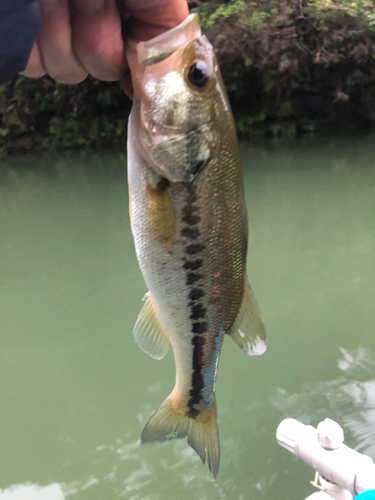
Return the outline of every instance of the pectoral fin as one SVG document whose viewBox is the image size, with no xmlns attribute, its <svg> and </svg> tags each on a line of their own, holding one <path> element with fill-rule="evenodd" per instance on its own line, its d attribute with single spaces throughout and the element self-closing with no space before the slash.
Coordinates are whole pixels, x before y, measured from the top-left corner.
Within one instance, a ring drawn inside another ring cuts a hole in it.
<svg viewBox="0 0 375 500">
<path fill-rule="evenodd" d="M 244 352 L 249 356 L 256 355 L 262 355 L 266 349 L 266 334 L 264 325 L 260 313 L 258 305 L 248 282 L 245 282 L 244 294 L 242 304 L 237 317 L 229 333 L 229 335 Z"/>
<path fill-rule="evenodd" d="M 156 315 L 154 307 L 148 292 L 145 303 L 139 315 L 133 330 L 133 335 L 138 346 L 146 353 L 152 357 L 159 360 L 163 358 L 168 351 L 170 343 L 168 336 L 164 331 Z"/>
<path fill-rule="evenodd" d="M 165 246 L 167 250 L 171 250 L 173 246 L 175 237 L 175 213 L 170 192 L 168 188 L 168 180 L 161 178 L 162 179 L 156 187 L 155 189 L 149 186 L 147 190 L 148 194 L 148 205 L 149 217 L 152 228 L 156 234 L 160 243 Z"/>
</svg>

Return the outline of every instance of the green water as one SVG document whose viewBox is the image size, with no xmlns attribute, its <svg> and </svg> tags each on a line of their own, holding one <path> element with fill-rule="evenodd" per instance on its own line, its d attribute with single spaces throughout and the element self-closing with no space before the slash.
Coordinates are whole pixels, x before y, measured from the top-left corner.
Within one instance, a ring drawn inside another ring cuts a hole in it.
<svg viewBox="0 0 375 500">
<path fill-rule="evenodd" d="M 70 500 L 159 499 L 301 500 L 312 491 L 313 471 L 277 445 L 274 432 L 283 418 L 292 417 L 315 426 L 327 416 L 343 425 L 347 444 L 375 458 L 375 137 L 357 139 L 300 143 L 288 146 L 242 147 L 250 232 L 248 272 L 267 326 L 269 347 L 263 358 L 247 358 L 230 339 L 225 340 L 218 373 L 217 392 L 221 446 L 221 468 L 216 482 L 184 440 L 160 445 L 140 445 L 139 436 L 147 419 L 169 393 L 174 384 L 174 365 L 171 353 L 162 361 L 155 361 L 139 350 L 133 340 L 132 330 L 146 290 L 135 257 L 128 216 L 125 156 L 118 154 L 89 155 L 67 154 L 38 158 L 5 160 L 0 166 L 0 500 Z"/>
</svg>

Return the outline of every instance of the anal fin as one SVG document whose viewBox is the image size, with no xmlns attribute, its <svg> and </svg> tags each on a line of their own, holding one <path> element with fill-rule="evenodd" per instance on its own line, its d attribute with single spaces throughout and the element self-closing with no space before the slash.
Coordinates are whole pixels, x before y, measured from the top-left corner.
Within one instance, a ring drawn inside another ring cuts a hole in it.
<svg viewBox="0 0 375 500">
<path fill-rule="evenodd" d="M 259 308 L 249 284 L 246 279 L 245 283 L 243 300 L 237 317 L 230 331 L 228 334 L 245 353 L 250 356 L 255 355 L 262 355 L 266 349 L 266 334 L 264 324 L 261 317 Z"/>
<path fill-rule="evenodd" d="M 148 293 L 144 304 L 139 315 L 133 330 L 133 335 L 138 346 L 146 353 L 152 357 L 159 360 L 163 358 L 168 351 L 170 343 L 168 336 L 164 331 L 158 319 L 149 293 Z"/>
</svg>

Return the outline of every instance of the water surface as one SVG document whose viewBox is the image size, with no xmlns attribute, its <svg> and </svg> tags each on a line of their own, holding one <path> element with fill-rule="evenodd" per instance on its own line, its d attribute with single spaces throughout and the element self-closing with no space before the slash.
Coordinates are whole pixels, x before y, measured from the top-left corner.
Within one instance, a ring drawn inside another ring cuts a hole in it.
<svg viewBox="0 0 375 500">
<path fill-rule="evenodd" d="M 249 358 L 229 339 L 225 340 L 217 380 L 217 393 L 221 448 L 221 468 L 216 482 L 184 440 L 160 445 L 140 445 L 139 436 L 146 421 L 174 386 L 174 366 L 172 354 L 157 362 L 138 350 L 131 333 L 146 289 L 137 265 L 129 223 L 125 156 L 120 154 L 72 154 L 3 160 L 0 169 L 0 500 L 156 500 L 160 499 L 301 500 L 314 490 L 309 484 L 314 472 L 276 444 L 275 431 L 282 418 L 293 417 L 315 426 L 327 416 L 338 421 L 344 429 L 347 444 L 375 458 L 375 137 L 346 140 L 301 142 L 287 146 L 241 147 L 250 230 L 248 274 L 262 311 L 269 338 L 268 352 L 261 358 Z"/>
</svg>

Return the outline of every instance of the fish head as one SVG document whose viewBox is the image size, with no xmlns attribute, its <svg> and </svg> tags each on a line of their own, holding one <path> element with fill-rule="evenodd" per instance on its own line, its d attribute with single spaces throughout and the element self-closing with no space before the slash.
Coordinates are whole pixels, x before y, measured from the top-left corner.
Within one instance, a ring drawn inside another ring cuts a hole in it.
<svg viewBox="0 0 375 500">
<path fill-rule="evenodd" d="M 138 44 L 129 59 L 134 89 L 134 98 L 139 104 L 139 115 L 137 135 L 143 151 L 156 173 L 166 178 L 171 182 L 191 182 L 211 159 L 219 139 L 218 114 L 228 113 L 229 108 L 222 82 L 218 65 L 211 45 L 205 36 L 201 34 L 197 15 L 190 15 L 181 25 L 152 40 Z"/>
</svg>

